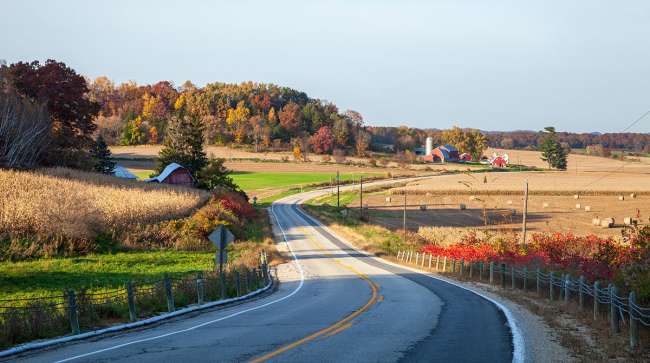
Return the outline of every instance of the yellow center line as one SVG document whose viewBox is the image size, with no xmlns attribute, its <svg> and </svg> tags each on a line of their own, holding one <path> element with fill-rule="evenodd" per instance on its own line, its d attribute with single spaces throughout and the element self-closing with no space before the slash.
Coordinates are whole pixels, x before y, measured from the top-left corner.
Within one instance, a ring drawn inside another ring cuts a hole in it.
<svg viewBox="0 0 650 363">
<path fill-rule="evenodd" d="M 377 302 L 378 298 L 378 285 L 372 281 L 364 274 L 354 268 L 343 263 L 336 258 L 332 260 L 342 267 L 352 272 L 368 283 L 372 291 L 371 297 L 364 305 L 342 319 L 325 328 L 311 334 L 301 339 L 255 359 L 250 363 L 257 363 L 265 361 L 292 349 L 315 339 L 325 334 L 326 337 L 330 337 L 352 326 L 351 320 L 365 311 L 371 306 Z M 324 246 L 312 237 L 311 234 L 304 234 L 308 236 L 307 240 L 312 243 L 317 245 L 318 249 L 325 250 Z"/>
</svg>

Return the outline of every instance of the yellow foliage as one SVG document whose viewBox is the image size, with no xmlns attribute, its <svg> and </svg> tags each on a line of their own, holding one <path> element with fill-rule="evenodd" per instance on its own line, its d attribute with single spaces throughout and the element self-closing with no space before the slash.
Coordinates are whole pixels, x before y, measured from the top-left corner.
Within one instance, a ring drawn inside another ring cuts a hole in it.
<svg viewBox="0 0 650 363">
<path fill-rule="evenodd" d="M 295 160 L 299 161 L 300 160 L 302 159 L 302 152 L 300 146 L 296 144 L 293 149 L 293 153 Z"/>
<path fill-rule="evenodd" d="M 250 114 L 250 110 L 246 107 L 244 102 L 240 101 L 235 109 L 229 108 L 227 114 L 226 123 L 230 126 L 246 122 L 248 119 Z"/>
<path fill-rule="evenodd" d="M 184 93 L 182 93 L 176 100 L 174 106 L 175 110 L 178 110 L 185 106 L 186 101 L 186 97 Z"/>
</svg>

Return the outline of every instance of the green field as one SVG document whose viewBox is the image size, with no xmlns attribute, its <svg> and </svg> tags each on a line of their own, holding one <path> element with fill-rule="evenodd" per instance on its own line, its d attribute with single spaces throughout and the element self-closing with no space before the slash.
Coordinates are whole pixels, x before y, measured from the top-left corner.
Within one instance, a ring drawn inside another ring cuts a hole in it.
<svg viewBox="0 0 650 363">
<path fill-rule="evenodd" d="M 249 191 L 267 189 L 273 189 L 296 186 L 297 187 L 308 184 L 328 182 L 336 176 L 335 173 L 321 172 L 233 172 L 231 175 L 236 184 L 245 191 Z M 341 181 L 356 180 L 361 176 L 368 177 L 382 175 L 379 173 L 340 173 Z M 149 177 L 154 170 L 130 169 L 131 172 L 137 176 L 141 180 Z"/>
<path fill-rule="evenodd" d="M 65 288 L 77 289 L 83 287 L 90 288 L 95 286 L 98 290 L 122 287 L 129 279 L 138 280 L 158 279 L 165 273 L 180 274 L 211 269 L 214 267 L 214 254 L 210 252 L 149 251 L 111 254 L 91 255 L 80 257 L 43 259 L 31 261 L 13 262 L 0 262 L 0 299 L 9 299 L 34 296 L 61 294 Z"/>
<path fill-rule="evenodd" d="M 235 172 L 232 175 L 234 181 L 245 191 L 253 190 L 270 189 L 311 184 L 328 182 L 337 175 L 333 173 L 319 172 Z M 339 176 L 342 181 L 357 179 L 361 176 L 367 177 L 381 175 L 377 173 L 344 173 Z"/>
</svg>

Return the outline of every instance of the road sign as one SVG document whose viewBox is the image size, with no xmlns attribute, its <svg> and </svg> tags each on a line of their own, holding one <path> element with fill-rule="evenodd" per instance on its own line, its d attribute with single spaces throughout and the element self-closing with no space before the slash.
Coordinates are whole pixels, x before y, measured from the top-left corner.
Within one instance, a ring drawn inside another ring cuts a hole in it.
<svg viewBox="0 0 650 363">
<path fill-rule="evenodd" d="M 207 238 L 217 247 L 218 251 L 217 250 L 218 255 L 214 257 L 219 266 L 219 271 L 221 275 L 223 271 L 223 264 L 227 262 L 227 256 L 226 249 L 227 245 L 235 240 L 234 235 L 223 225 L 219 225 Z"/>
</svg>

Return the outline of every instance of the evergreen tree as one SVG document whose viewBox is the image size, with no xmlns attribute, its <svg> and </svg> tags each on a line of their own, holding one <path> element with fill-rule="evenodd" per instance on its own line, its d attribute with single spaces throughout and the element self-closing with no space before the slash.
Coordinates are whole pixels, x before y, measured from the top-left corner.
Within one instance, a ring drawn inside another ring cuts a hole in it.
<svg viewBox="0 0 650 363">
<path fill-rule="evenodd" d="M 170 163 L 177 163 L 188 169 L 192 175 L 196 176 L 198 171 L 205 167 L 208 161 L 203 148 L 204 138 L 203 134 L 204 130 L 204 125 L 198 117 L 194 116 L 172 117 L 169 123 L 163 147 L 159 154 L 159 163 L 157 171 L 160 172 Z"/>
<path fill-rule="evenodd" d="M 100 134 L 97 138 L 90 151 L 92 157 L 95 162 L 94 169 L 96 171 L 105 174 L 112 174 L 116 164 L 112 161 L 111 152 L 108 147 L 103 137 Z"/>
<path fill-rule="evenodd" d="M 240 193 L 244 196 L 246 195 L 232 179 L 230 175 L 231 171 L 224 166 L 225 159 L 221 158 L 211 158 L 205 167 L 199 171 L 197 175 L 198 183 L 198 187 L 207 190 L 211 191 L 222 188 Z"/>
<path fill-rule="evenodd" d="M 541 159 L 548 163 L 549 167 L 564 170 L 566 170 L 567 166 L 567 151 L 562 146 L 559 141 L 554 127 L 546 127 L 542 141 L 539 148 L 542 153 Z"/>
</svg>

